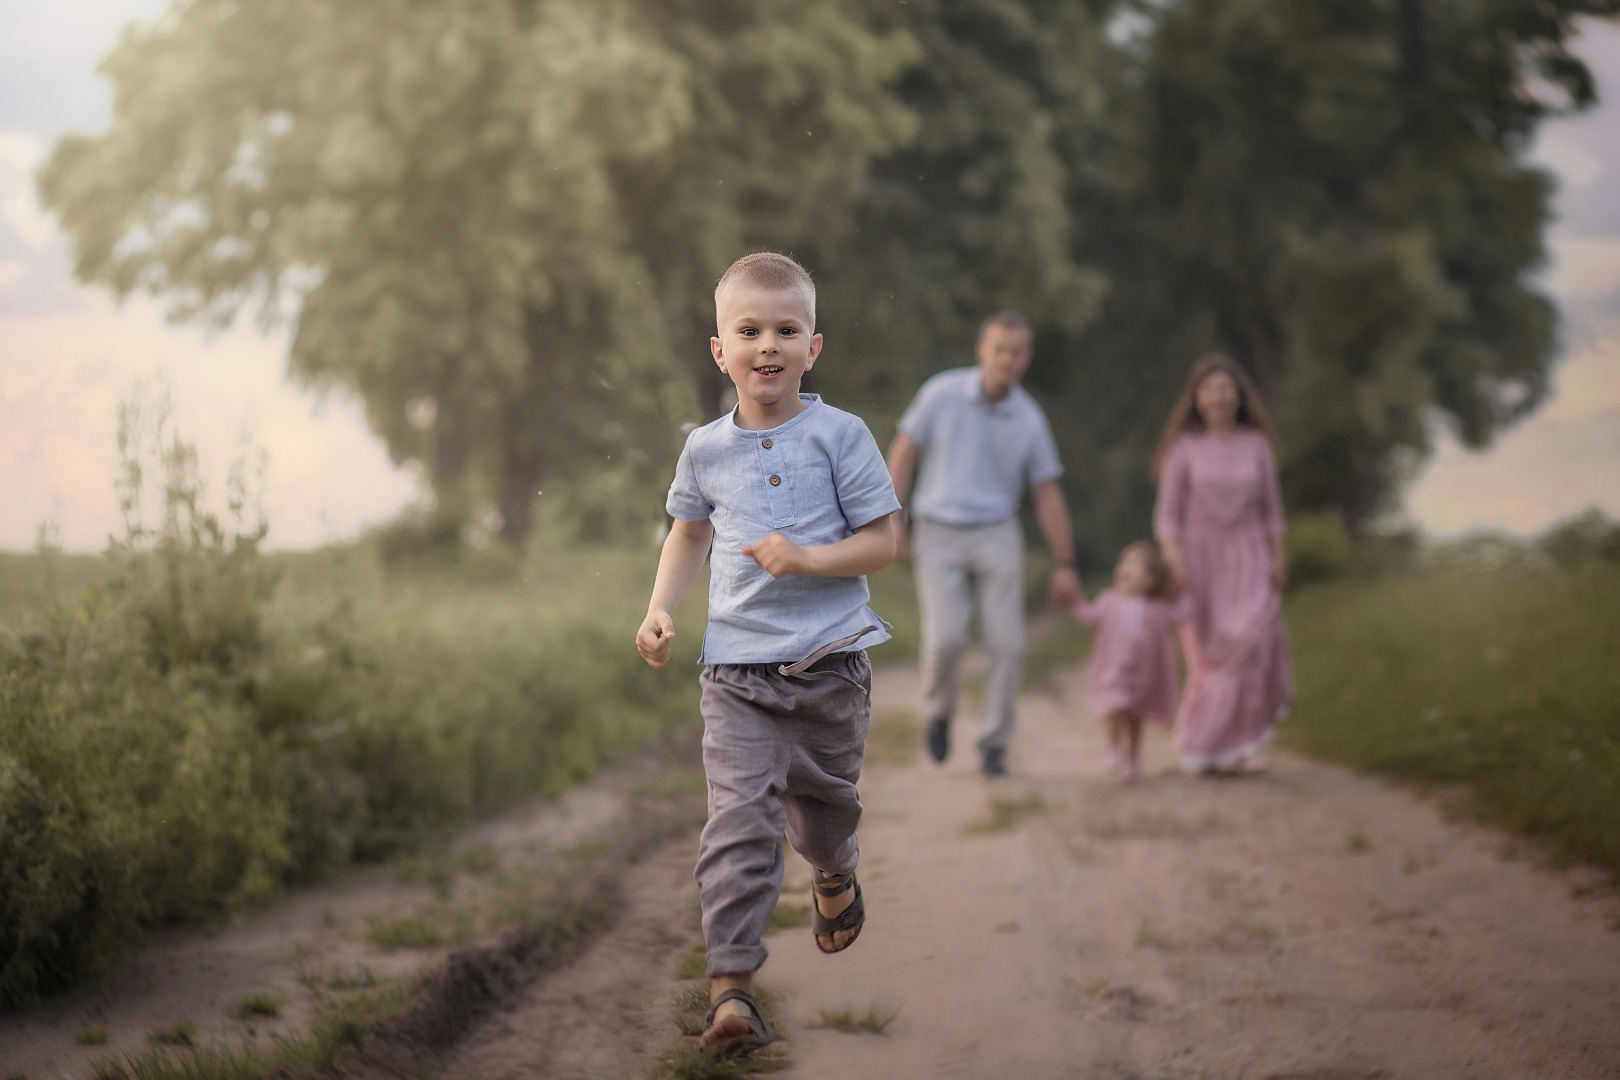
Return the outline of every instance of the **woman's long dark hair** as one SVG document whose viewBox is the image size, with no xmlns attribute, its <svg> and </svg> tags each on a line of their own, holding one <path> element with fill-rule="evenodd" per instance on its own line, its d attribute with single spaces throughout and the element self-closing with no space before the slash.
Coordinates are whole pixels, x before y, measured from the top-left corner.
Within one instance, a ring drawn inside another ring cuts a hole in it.
<svg viewBox="0 0 1620 1080">
<path fill-rule="evenodd" d="M 1196 392 L 1205 378 L 1218 372 L 1228 374 L 1240 394 L 1236 418 L 1237 426 L 1259 430 L 1276 447 L 1275 429 L 1257 387 L 1249 375 L 1237 361 L 1224 353 L 1212 352 L 1201 357 L 1192 365 L 1182 392 L 1172 409 L 1152 461 L 1151 476 L 1157 484 L 1163 463 L 1172 445 L 1184 432 L 1205 430 L 1204 422 L 1196 408 Z"/>
</svg>

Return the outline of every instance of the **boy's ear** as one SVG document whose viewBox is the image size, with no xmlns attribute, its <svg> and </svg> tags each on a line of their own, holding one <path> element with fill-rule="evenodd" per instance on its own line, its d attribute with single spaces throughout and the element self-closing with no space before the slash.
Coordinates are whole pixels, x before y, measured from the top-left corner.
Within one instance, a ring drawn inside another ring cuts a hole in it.
<svg viewBox="0 0 1620 1080">
<path fill-rule="evenodd" d="M 722 339 L 718 337 L 711 337 L 710 342 L 712 357 L 723 372 L 725 371 L 725 363 L 723 357 L 723 346 Z"/>
<path fill-rule="evenodd" d="M 810 370 L 813 366 L 822 348 L 823 340 L 821 333 L 817 333 L 812 336 L 808 352 L 806 367 L 806 371 Z"/>
</svg>

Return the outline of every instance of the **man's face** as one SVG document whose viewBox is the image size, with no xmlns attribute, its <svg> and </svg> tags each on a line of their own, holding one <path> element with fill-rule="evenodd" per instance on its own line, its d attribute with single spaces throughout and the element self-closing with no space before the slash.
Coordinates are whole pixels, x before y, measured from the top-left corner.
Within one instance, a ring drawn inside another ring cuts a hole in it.
<svg viewBox="0 0 1620 1080">
<path fill-rule="evenodd" d="M 781 291 L 735 286 L 722 297 L 722 305 L 718 313 L 718 336 L 711 339 L 711 350 L 716 362 L 735 384 L 740 399 L 771 406 L 786 397 L 797 394 L 802 375 L 812 368 L 822 346 L 821 335 L 813 333 L 813 318 L 804 297 L 795 291 Z"/>
<path fill-rule="evenodd" d="M 976 347 L 976 356 L 983 386 L 987 396 L 998 400 L 1009 392 L 1019 381 L 1028 369 L 1032 357 L 1031 336 L 1028 330 L 993 323 L 982 331 Z"/>
</svg>

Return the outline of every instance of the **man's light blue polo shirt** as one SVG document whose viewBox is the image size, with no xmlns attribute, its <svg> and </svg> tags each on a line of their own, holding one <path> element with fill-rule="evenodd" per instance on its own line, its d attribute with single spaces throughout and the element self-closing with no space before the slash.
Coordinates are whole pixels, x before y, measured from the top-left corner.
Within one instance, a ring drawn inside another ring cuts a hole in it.
<svg viewBox="0 0 1620 1080">
<path fill-rule="evenodd" d="M 1003 521 L 1017 512 L 1024 488 L 1061 477 L 1063 471 L 1047 419 L 1036 401 L 1018 385 L 1002 401 L 993 403 L 984 396 L 978 367 L 948 370 L 926 381 L 899 421 L 899 431 L 917 443 L 922 452 L 911 508 L 912 516 L 930 522 L 958 527 L 987 525 Z"/>
<path fill-rule="evenodd" d="M 776 531 L 802 547 L 826 545 L 852 536 L 854 530 L 900 509 L 890 478 L 874 437 L 858 417 L 822 403 L 818 395 L 801 394 L 806 408 L 778 428 L 754 432 L 735 425 L 734 412 L 690 433 L 665 504 L 670 516 L 683 521 L 710 520 L 714 527 L 708 617 L 701 663 L 790 663 L 804 658 L 821 646 L 870 626 L 879 627 L 844 650 L 864 649 L 889 639 L 885 624 L 868 608 L 869 593 L 865 577 L 792 576 L 776 579 L 739 549 Z"/>
</svg>

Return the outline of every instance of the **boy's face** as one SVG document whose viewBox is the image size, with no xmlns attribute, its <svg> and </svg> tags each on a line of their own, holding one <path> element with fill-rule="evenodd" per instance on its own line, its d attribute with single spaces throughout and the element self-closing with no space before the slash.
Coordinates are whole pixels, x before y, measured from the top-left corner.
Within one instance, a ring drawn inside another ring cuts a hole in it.
<svg viewBox="0 0 1620 1080">
<path fill-rule="evenodd" d="M 822 347 L 822 336 L 814 333 L 811 312 L 803 297 L 794 291 L 765 290 L 737 285 L 722 296 L 718 317 L 718 336 L 711 339 L 711 351 L 717 364 L 734 382 L 740 399 L 768 407 L 798 392 L 802 374 L 811 369 Z"/>
</svg>

